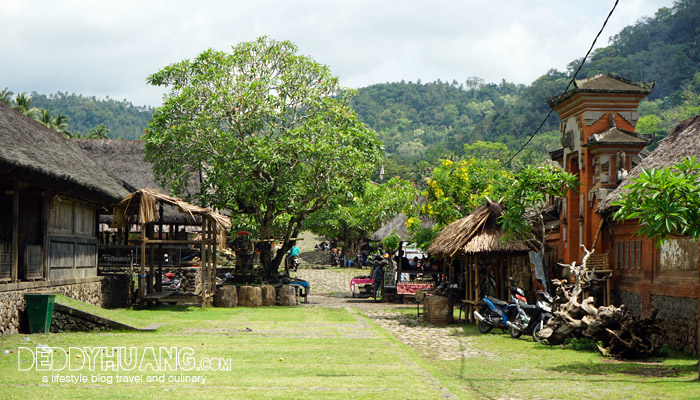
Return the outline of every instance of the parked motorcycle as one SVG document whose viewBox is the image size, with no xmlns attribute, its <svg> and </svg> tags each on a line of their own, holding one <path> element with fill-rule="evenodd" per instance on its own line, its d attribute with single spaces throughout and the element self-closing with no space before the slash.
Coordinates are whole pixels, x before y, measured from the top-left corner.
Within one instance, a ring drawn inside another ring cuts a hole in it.
<svg viewBox="0 0 700 400">
<path fill-rule="evenodd" d="M 284 261 L 285 269 L 286 273 L 287 271 L 287 276 L 289 270 L 297 271 L 299 264 L 299 262 L 298 257 L 294 256 L 294 257 L 290 255 L 290 252 L 286 252 Z"/>
<path fill-rule="evenodd" d="M 519 298 L 517 305 L 518 311 L 517 315 L 510 325 L 510 332 L 512 337 L 516 338 L 520 337 L 523 333 L 532 335 L 534 341 L 539 342 L 544 340 L 538 336 L 541 330 L 552 317 L 552 297 L 547 293 L 543 291 L 538 291 L 538 298 L 535 305 L 523 304 Z"/>
<path fill-rule="evenodd" d="M 315 246 L 315 251 L 328 251 L 330 250 L 330 246 L 328 242 L 326 241 L 322 241 L 324 242 L 318 243 Z"/>
<path fill-rule="evenodd" d="M 509 303 L 491 296 L 482 297 L 483 305 L 480 310 L 472 312 L 478 321 L 478 328 L 481 333 L 488 333 L 494 328 L 501 328 L 504 333 L 509 329 L 513 320 L 518 316 L 518 309 L 515 303 L 516 300 L 515 293 L 522 293 L 523 290 L 511 285 L 510 290 L 512 303 Z"/>
</svg>

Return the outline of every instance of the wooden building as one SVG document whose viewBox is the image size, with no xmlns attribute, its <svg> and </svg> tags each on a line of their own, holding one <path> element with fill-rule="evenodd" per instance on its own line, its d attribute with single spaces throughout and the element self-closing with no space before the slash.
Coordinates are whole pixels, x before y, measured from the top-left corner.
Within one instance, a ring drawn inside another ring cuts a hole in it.
<svg viewBox="0 0 700 400">
<path fill-rule="evenodd" d="M 24 308 L 23 292 L 51 288 L 95 304 L 102 303 L 102 278 L 97 276 L 97 217 L 99 209 L 115 204 L 129 193 L 118 181 L 83 152 L 76 144 L 50 129 L 0 102 L 0 309 L 0 329 L 3 333 L 16 332 L 20 324 L 20 310 Z"/>
<path fill-rule="evenodd" d="M 479 287 L 490 266 L 493 271 L 496 284 L 496 297 L 508 300 L 508 277 L 514 278 L 515 284 L 524 289 L 529 298 L 534 298 L 531 270 L 528 253 L 530 249 L 525 242 L 502 240 L 504 234 L 497 221 L 502 214 L 503 205 L 487 199 L 487 204 L 479 206 L 467 216 L 456 221 L 445 227 L 442 231 L 432 242 L 428 252 L 434 260 L 441 259 L 444 263 L 451 288 L 451 297 L 457 297 L 465 303 L 467 320 L 474 321 L 473 311 L 477 309 L 481 296 Z"/>
<path fill-rule="evenodd" d="M 610 254 L 614 275 L 612 286 L 613 302 L 631 307 L 636 313 L 646 315 L 656 310 L 662 322 L 670 345 L 696 355 L 700 350 L 700 248 L 699 243 L 687 238 L 671 237 L 660 246 L 648 239 L 635 235 L 639 225 L 634 221 L 619 223 L 613 221 L 612 216 L 617 209 L 611 202 L 620 198 L 631 178 L 638 177 L 642 169 L 658 169 L 671 166 L 688 157 L 700 156 L 700 115 L 678 124 L 649 156 L 643 159 L 640 165 L 631 171 L 628 177 L 599 204 L 596 211 L 605 221 L 601 233 L 601 251 Z"/>
</svg>

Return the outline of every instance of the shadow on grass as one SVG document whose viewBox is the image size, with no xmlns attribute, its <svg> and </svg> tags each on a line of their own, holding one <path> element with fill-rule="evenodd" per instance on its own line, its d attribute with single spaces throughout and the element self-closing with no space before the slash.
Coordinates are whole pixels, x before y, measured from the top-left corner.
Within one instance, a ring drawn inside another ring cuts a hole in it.
<svg viewBox="0 0 700 400">
<path fill-rule="evenodd" d="M 136 311 L 158 311 L 179 312 L 192 312 L 195 308 L 199 308 L 198 306 L 184 305 L 155 305 L 157 306 L 145 307 L 133 307 L 129 310 Z"/>
<path fill-rule="evenodd" d="M 551 371 L 585 375 L 602 375 L 619 374 L 632 375 L 642 377 L 654 377 L 658 378 L 677 377 L 688 375 L 695 375 L 697 371 L 697 365 L 692 364 L 684 365 L 666 365 L 653 363 L 614 361 L 609 362 L 599 363 L 594 364 L 577 362 L 575 363 L 548 368 Z"/>
</svg>

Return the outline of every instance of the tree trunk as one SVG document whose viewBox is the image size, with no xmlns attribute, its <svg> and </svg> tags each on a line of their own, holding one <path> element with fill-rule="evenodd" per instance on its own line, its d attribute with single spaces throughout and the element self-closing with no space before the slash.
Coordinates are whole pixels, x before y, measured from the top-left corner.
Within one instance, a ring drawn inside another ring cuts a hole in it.
<svg viewBox="0 0 700 400">
<path fill-rule="evenodd" d="M 553 280 L 554 284 L 557 288 L 557 296 L 553 305 L 553 316 L 539 335 L 555 345 L 559 344 L 569 337 L 586 337 L 595 341 L 599 351 L 606 356 L 631 359 L 647 357 L 657 355 L 660 348 L 660 339 L 663 334 L 656 321 L 655 312 L 648 318 L 636 320 L 630 311 L 623 304 L 621 307 L 609 306 L 594 307 L 594 297 L 588 297 L 579 303 L 579 299 L 585 287 L 596 281 L 606 280 L 595 277 L 594 269 L 588 269 L 586 264 L 591 253 L 584 247 L 586 254 L 583 259 L 582 264 L 577 266 L 575 262 L 567 266 L 573 273 L 575 277 L 575 282 L 572 286 L 565 281 Z"/>
</svg>

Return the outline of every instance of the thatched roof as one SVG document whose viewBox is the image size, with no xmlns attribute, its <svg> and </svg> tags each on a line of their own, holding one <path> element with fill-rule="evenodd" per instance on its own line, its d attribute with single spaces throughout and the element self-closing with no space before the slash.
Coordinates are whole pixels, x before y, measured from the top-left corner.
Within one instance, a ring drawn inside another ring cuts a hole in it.
<svg viewBox="0 0 700 400">
<path fill-rule="evenodd" d="M 93 159 L 118 178 L 130 193 L 142 189 L 151 189 L 163 193 L 170 192 L 157 182 L 153 172 L 152 164 L 144 160 L 144 142 L 140 140 L 87 139 L 75 139 L 74 141 L 84 150 L 91 155 Z M 168 224 L 190 224 L 197 225 L 201 223 L 201 218 L 197 217 L 193 220 L 180 212 L 174 206 L 164 206 L 164 222 Z M 199 180 L 193 174 L 188 184 L 187 194 L 193 194 L 199 192 Z M 100 222 L 111 223 L 112 215 L 100 215 Z"/>
<path fill-rule="evenodd" d="M 498 219 L 502 214 L 503 204 L 487 200 L 487 204 L 479 206 L 467 216 L 454 222 L 447 226 L 443 230 L 433 241 L 428 250 L 429 254 L 445 257 L 452 257 L 458 254 L 469 254 L 489 252 L 511 253 L 520 252 L 526 252 L 530 249 L 524 242 L 516 241 L 502 241 L 503 233 L 498 224 Z"/>
<path fill-rule="evenodd" d="M 655 85 L 655 81 L 647 82 L 636 82 L 611 74 L 599 74 L 589 78 L 574 80 L 574 88 L 557 96 L 546 99 L 550 106 L 554 107 L 562 101 L 571 97 L 578 93 L 611 93 L 648 95 L 653 89 Z"/>
<path fill-rule="evenodd" d="M 374 241 L 381 241 L 392 234 L 394 232 L 404 241 L 409 241 L 413 240 L 413 236 L 408 231 L 406 224 L 408 219 L 406 215 L 402 213 L 399 213 L 372 234 L 369 240 Z M 421 223 L 421 227 L 426 228 L 431 228 L 435 224 L 429 220 L 423 220 Z"/>
<path fill-rule="evenodd" d="M 176 207 L 181 213 L 195 221 L 195 215 L 212 219 L 216 222 L 217 232 L 223 232 L 227 230 L 231 227 L 231 219 L 208 209 L 192 205 L 177 198 L 163 194 L 151 189 L 141 189 L 128 195 L 114 207 L 114 216 L 119 226 L 126 227 L 131 216 L 136 216 L 136 220 L 131 219 L 131 223 L 137 223 L 141 224 L 155 222 L 158 220 L 158 207 L 159 203 Z"/>
<path fill-rule="evenodd" d="M 92 201 L 99 204 L 108 205 L 116 203 L 129 192 L 116 179 L 91 158 L 71 140 L 18 112 L 5 103 L 0 102 L 0 175 L 61 193 Z"/>
<path fill-rule="evenodd" d="M 84 150 L 90 154 L 99 164 L 119 178 L 127 189 L 132 192 L 144 188 L 157 188 L 159 192 L 168 193 L 168 189 L 161 186 L 154 176 L 152 164 L 144 160 L 144 142 L 140 140 L 87 139 L 75 139 L 74 141 Z M 190 179 L 187 189 L 187 194 L 194 194 L 199 192 L 199 183 L 197 176 L 193 174 Z"/>
<path fill-rule="evenodd" d="M 619 208 L 612 205 L 612 202 L 620 199 L 620 194 L 629 191 L 623 187 L 630 184 L 632 178 L 638 177 L 643 169 L 659 169 L 673 165 L 688 157 L 696 156 L 700 157 L 700 115 L 681 122 L 677 124 L 671 132 L 659 143 L 658 147 L 642 160 L 640 164 L 633 169 L 625 180 L 603 200 L 598 205 L 596 212 L 604 216 L 609 216 Z"/>
</svg>

